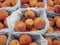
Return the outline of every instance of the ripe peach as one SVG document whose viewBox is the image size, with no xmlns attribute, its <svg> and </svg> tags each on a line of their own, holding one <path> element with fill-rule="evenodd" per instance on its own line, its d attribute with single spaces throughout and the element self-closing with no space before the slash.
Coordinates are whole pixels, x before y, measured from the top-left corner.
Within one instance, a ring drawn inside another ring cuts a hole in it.
<svg viewBox="0 0 60 45">
<path fill-rule="evenodd" d="M 5 18 L 4 23 L 5 27 L 8 27 L 7 20 Z"/>
<path fill-rule="evenodd" d="M 56 25 L 59 29 L 60 27 L 60 20 L 59 18 L 56 22 Z"/>
<path fill-rule="evenodd" d="M 33 20 L 31 19 L 27 19 L 25 22 L 26 26 L 29 28 L 31 28 L 33 25 Z"/>
<path fill-rule="evenodd" d="M 54 2 L 51 0 L 50 0 L 47 2 L 49 7 L 53 7 L 54 6 Z"/>
<path fill-rule="evenodd" d="M 60 40 L 56 39 L 53 40 L 53 45 L 60 45 Z"/>
<path fill-rule="evenodd" d="M 60 0 L 54 0 L 54 3 L 59 5 L 60 4 Z"/>
<path fill-rule="evenodd" d="M 54 7 L 48 7 L 49 12 L 50 11 L 54 11 Z"/>
<path fill-rule="evenodd" d="M 7 40 L 7 36 L 5 35 L 0 35 L 0 45 L 6 45 Z"/>
<path fill-rule="evenodd" d="M 12 6 L 15 6 L 16 5 L 18 0 L 11 0 L 10 2 Z"/>
<path fill-rule="evenodd" d="M 29 45 L 32 41 L 32 39 L 30 35 L 24 34 L 25 35 L 21 35 L 20 39 L 19 37 L 20 43 L 22 45 Z"/>
<path fill-rule="evenodd" d="M 55 31 L 54 30 L 53 27 L 49 27 L 47 31 L 47 33 L 51 33 Z"/>
<path fill-rule="evenodd" d="M 29 10 L 25 13 L 25 16 L 28 18 L 34 18 L 35 17 L 35 13 L 33 11 Z"/>
<path fill-rule="evenodd" d="M 4 27 L 4 26 L 0 21 L 0 29 L 3 29 Z"/>
<path fill-rule="evenodd" d="M 54 8 L 56 13 L 60 14 L 60 5 L 55 5 Z"/>
<path fill-rule="evenodd" d="M 52 45 L 52 39 L 50 37 L 46 37 L 44 38 L 48 41 L 48 45 Z"/>
<path fill-rule="evenodd" d="M 60 32 L 60 28 L 55 28 L 55 32 Z"/>
<path fill-rule="evenodd" d="M 38 2 L 36 5 L 36 7 L 40 8 L 44 8 L 44 3 L 42 2 Z"/>
<path fill-rule="evenodd" d="M 25 4 L 29 3 L 29 0 L 21 0 L 22 3 Z"/>
<path fill-rule="evenodd" d="M 40 29 L 44 28 L 45 24 L 45 21 L 42 19 L 44 18 L 38 17 L 34 20 L 34 26 L 39 29 Z"/>
<path fill-rule="evenodd" d="M 48 18 L 50 25 L 50 26 L 54 26 L 55 22 L 53 18 L 48 17 Z"/>
<path fill-rule="evenodd" d="M 38 31 L 40 29 L 38 29 L 34 27 L 33 27 L 29 30 L 34 31 Z"/>
<path fill-rule="evenodd" d="M 15 31 L 20 32 L 21 31 L 25 31 L 26 30 L 26 26 L 25 23 L 24 23 L 21 21 L 17 21 L 15 24 Z"/>
<path fill-rule="evenodd" d="M 29 3 L 31 7 L 37 6 L 36 5 L 38 1 L 39 0 L 29 0 Z"/>
<path fill-rule="evenodd" d="M 3 2 L 5 0 L 0 0 L 0 2 Z"/>
<path fill-rule="evenodd" d="M 11 41 L 9 45 L 20 45 L 18 40 L 15 39 Z"/>
<path fill-rule="evenodd" d="M 29 5 L 28 4 L 24 4 L 23 3 L 22 8 L 29 8 Z"/>
<path fill-rule="evenodd" d="M 0 20 L 4 20 L 9 14 L 8 12 L 4 10 L 0 10 Z"/>
<path fill-rule="evenodd" d="M 10 7 L 10 3 L 6 1 L 2 3 L 2 7 Z"/>
<path fill-rule="evenodd" d="M 54 19 L 56 22 L 60 17 L 60 16 L 55 16 Z"/>
<path fill-rule="evenodd" d="M 28 45 L 39 45 L 35 42 L 33 42 Z"/>
</svg>

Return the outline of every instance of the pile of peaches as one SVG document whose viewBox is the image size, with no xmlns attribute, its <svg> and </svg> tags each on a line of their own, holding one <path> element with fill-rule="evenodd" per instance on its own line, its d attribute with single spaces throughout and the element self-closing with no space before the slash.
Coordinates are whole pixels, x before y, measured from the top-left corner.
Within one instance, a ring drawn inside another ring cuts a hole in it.
<svg viewBox="0 0 60 45">
<path fill-rule="evenodd" d="M 25 32 L 32 31 L 36 31 L 40 30 L 44 28 L 46 24 L 43 18 L 42 17 L 38 17 L 35 13 L 34 11 L 30 10 L 29 10 L 24 13 L 26 14 L 22 16 L 20 20 L 16 22 L 14 28 L 16 32 Z"/>
<path fill-rule="evenodd" d="M 60 32 L 60 16 L 55 16 L 54 18 L 48 17 L 49 23 L 50 21 L 50 26 L 47 31 L 48 33 L 55 32 Z"/>
<path fill-rule="evenodd" d="M 10 7 L 15 6 L 18 0 L 0 0 L 0 8 L 5 7 Z"/>
<path fill-rule="evenodd" d="M 0 45 L 6 45 L 7 39 L 8 37 L 4 34 L 0 34 Z"/>
<path fill-rule="evenodd" d="M 8 27 L 6 18 L 9 16 L 9 12 L 5 10 L 0 10 L 0 29 L 3 29 Z"/>
<path fill-rule="evenodd" d="M 33 42 L 33 40 L 31 36 L 27 34 L 23 34 L 25 35 L 22 35 L 18 38 L 20 39 L 14 39 L 10 41 L 9 45 L 38 45 L 38 43 L 37 42 Z"/>
<path fill-rule="evenodd" d="M 33 7 L 44 8 L 45 5 L 44 4 L 42 0 L 21 0 L 22 4 L 23 5 L 20 7 L 25 8 Z"/>
<path fill-rule="evenodd" d="M 56 13 L 60 14 L 60 0 L 47 0 L 48 8 L 48 10 L 56 12 Z"/>
<path fill-rule="evenodd" d="M 45 38 L 48 42 L 48 45 L 60 45 L 60 40 L 56 38 L 45 37 Z"/>
</svg>

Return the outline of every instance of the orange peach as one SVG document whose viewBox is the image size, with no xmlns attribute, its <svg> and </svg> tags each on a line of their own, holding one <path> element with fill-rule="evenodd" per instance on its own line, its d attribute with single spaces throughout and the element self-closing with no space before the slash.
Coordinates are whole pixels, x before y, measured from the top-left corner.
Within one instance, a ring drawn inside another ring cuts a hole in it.
<svg viewBox="0 0 60 45">
<path fill-rule="evenodd" d="M 51 33 L 55 31 L 54 30 L 53 27 L 49 27 L 47 31 L 47 33 Z"/>
<path fill-rule="evenodd" d="M 60 0 L 54 0 L 54 3 L 59 5 L 60 4 Z"/>
<path fill-rule="evenodd" d="M 22 45 L 29 45 L 32 41 L 32 39 L 30 35 L 24 34 L 25 35 L 21 35 L 20 39 L 19 37 L 20 43 Z"/>
<path fill-rule="evenodd" d="M 45 27 L 45 21 L 42 19 L 44 18 L 38 17 L 34 20 L 34 26 L 39 29 L 41 29 Z"/>
<path fill-rule="evenodd" d="M 48 18 L 50 25 L 50 26 L 54 26 L 55 22 L 53 18 L 48 17 Z"/>
<path fill-rule="evenodd" d="M 2 3 L 2 7 L 10 7 L 10 3 L 6 1 Z"/>
<path fill-rule="evenodd" d="M 5 0 L 0 0 L 0 2 L 3 2 Z"/>
<path fill-rule="evenodd" d="M 29 8 L 29 5 L 28 4 L 24 4 L 23 3 L 22 8 Z"/>
<path fill-rule="evenodd" d="M 36 5 L 38 1 L 39 0 L 29 0 L 29 3 L 31 7 L 37 6 Z"/>
<path fill-rule="evenodd" d="M 53 7 L 54 6 L 54 2 L 51 0 L 50 0 L 47 2 L 49 7 Z"/>
<path fill-rule="evenodd" d="M 25 23 L 24 23 L 21 21 L 17 21 L 15 24 L 15 31 L 19 32 L 22 31 L 24 32 L 26 30 L 26 26 Z"/>
<path fill-rule="evenodd" d="M 28 45 L 39 45 L 35 42 L 33 42 Z"/>
<path fill-rule="evenodd" d="M 4 27 L 4 26 L 0 21 L 0 29 L 3 29 Z"/>
<path fill-rule="evenodd" d="M 33 27 L 29 30 L 34 31 L 38 31 L 40 29 L 38 29 L 34 27 Z"/>
<path fill-rule="evenodd" d="M 9 42 L 11 43 L 8 45 L 20 45 L 19 41 L 15 39 Z"/>
<path fill-rule="evenodd" d="M 34 18 L 35 17 L 35 13 L 33 11 L 29 10 L 25 13 L 25 16 L 28 18 Z"/>
<path fill-rule="evenodd" d="M 36 5 L 36 7 L 40 8 L 44 8 L 44 3 L 42 2 L 38 2 Z"/>
<path fill-rule="evenodd" d="M 7 36 L 5 35 L 0 35 L 0 45 L 6 45 L 7 40 Z"/>
<path fill-rule="evenodd" d="M 5 27 L 8 27 L 7 20 L 5 18 L 4 23 Z"/>
<path fill-rule="evenodd" d="M 15 6 L 16 5 L 18 0 L 11 0 L 10 2 L 12 6 Z"/>
<path fill-rule="evenodd" d="M 55 16 L 54 19 L 56 22 L 60 17 L 60 16 Z"/>
<path fill-rule="evenodd" d="M 60 45 L 60 40 L 56 39 L 53 40 L 53 45 Z"/>
<path fill-rule="evenodd" d="M 60 20 L 59 18 L 56 22 L 56 25 L 59 29 L 60 27 Z"/>
<path fill-rule="evenodd" d="M 26 26 L 29 28 L 31 28 L 33 25 L 33 20 L 31 19 L 27 19 L 25 22 Z"/>
<path fill-rule="evenodd" d="M 50 11 L 54 11 L 54 7 L 48 7 L 49 12 Z"/>
<path fill-rule="evenodd" d="M 52 45 L 52 39 L 50 37 L 46 37 L 44 38 L 48 41 L 48 45 Z"/>
<path fill-rule="evenodd" d="M 4 20 L 9 14 L 8 12 L 4 10 L 0 10 L 0 20 Z"/>
<path fill-rule="evenodd" d="M 25 4 L 29 3 L 29 0 L 21 0 L 22 3 Z"/>
</svg>

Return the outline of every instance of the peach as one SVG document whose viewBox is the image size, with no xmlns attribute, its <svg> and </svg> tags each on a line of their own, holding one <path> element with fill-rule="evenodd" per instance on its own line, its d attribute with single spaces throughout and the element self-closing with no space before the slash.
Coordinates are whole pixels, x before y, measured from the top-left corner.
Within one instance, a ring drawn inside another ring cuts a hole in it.
<svg viewBox="0 0 60 45">
<path fill-rule="evenodd" d="M 4 20 L 9 14 L 8 12 L 4 10 L 0 10 L 0 20 Z"/>
<path fill-rule="evenodd" d="M 56 25 L 59 29 L 60 27 L 60 20 L 59 18 L 56 22 Z"/>
<path fill-rule="evenodd" d="M 51 33 L 55 31 L 54 30 L 53 27 L 49 27 L 47 31 L 47 33 Z"/>
<path fill-rule="evenodd" d="M 25 22 L 26 26 L 29 28 L 31 28 L 33 25 L 33 20 L 31 19 L 27 19 Z"/>
<path fill-rule="evenodd" d="M 20 45 L 19 41 L 15 39 L 9 42 L 11 43 L 8 45 Z"/>
<path fill-rule="evenodd" d="M 32 7 L 36 6 L 36 5 L 38 1 L 39 0 L 29 0 L 29 5 Z"/>
<path fill-rule="evenodd" d="M 48 18 L 50 25 L 50 26 L 54 26 L 55 22 L 53 18 L 48 17 Z"/>
<path fill-rule="evenodd" d="M 4 27 L 4 26 L 0 21 L 0 29 L 3 29 Z"/>
<path fill-rule="evenodd" d="M 35 16 L 35 15 L 34 11 L 28 10 L 25 14 L 26 17 L 29 18 L 34 18 Z"/>
<path fill-rule="evenodd" d="M 60 16 L 55 16 L 54 19 L 56 22 L 60 17 Z"/>
<path fill-rule="evenodd" d="M 36 5 L 36 7 L 40 8 L 44 8 L 44 3 L 42 2 L 38 2 Z"/>
<path fill-rule="evenodd" d="M 22 8 L 28 8 L 31 7 L 27 4 L 24 4 L 23 3 Z"/>
<path fill-rule="evenodd" d="M 2 3 L 2 7 L 10 7 L 10 3 L 6 1 Z"/>
<path fill-rule="evenodd" d="M 5 0 L 0 0 L 0 2 L 3 2 Z"/>
<path fill-rule="evenodd" d="M 34 20 L 34 26 L 39 29 L 41 29 L 45 27 L 45 21 L 42 19 L 44 18 L 38 17 Z"/>
<path fill-rule="evenodd" d="M 24 23 L 21 21 L 17 21 L 15 24 L 15 31 L 20 32 L 21 31 L 25 31 L 26 30 L 26 26 L 25 23 Z"/>
<path fill-rule="evenodd" d="M 29 0 L 21 0 L 22 3 L 25 4 L 29 3 Z"/>
<path fill-rule="evenodd" d="M 29 45 L 32 41 L 32 39 L 30 35 L 26 34 L 22 35 L 21 35 L 20 39 L 19 37 L 20 43 L 22 45 Z"/>
<path fill-rule="evenodd" d="M 8 27 L 7 20 L 5 18 L 4 23 L 5 27 Z"/>
<path fill-rule="evenodd" d="M 55 32 L 60 32 L 60 28 L 55 28 Z"/>
<path fill-rule="evenodd" d="M 11 0 L 10 2 L 12 6 L 15 6 L 16 5 L 18 0 Z"/>
<path fill-rule="evenodd" d="M 48 7 L 49 12 L 50 11 L 54 11 L 54 7 Z"/>
<path fill-rule="evenodd" d="M 60 45 L 60 40 L 56 39 L 53 40 L 53 45 Z"/>
<path fill-rule="evenodd" d="M 60 4 L 60 0 L 54 0 L 54 3 L 59 5 Z"/>
<path fill-rule="evenodd" d="M 54 6 L 54 2 L 52 0 L 48 0 L 47 2 L 49 7 L 53 7 Z"/>
<path fill-rule="evenodd" d="M 48 45 L 52 45 L 52 39 L 50 37 L 46 37 L 44 38 L 48 41 Z"/>
<path fill-rule="evenodd" d="M 0 35 L 0 45 L 6 45 L 7 40 L 7 36 L 5 35 Z"/>
<path fill-rule="evenodd" d="M 55 5 L 54 8 L 56 13 L 60 14 L 60 5 Z"/>
<path fill-rule="evenodd" d="M 0 9 L 2 5 L 2 4 L 1 2 L 0 5 Z"/>
<path fill-rule="evenodd" d="M 29 30 L 34 31 L 38 31 L 40 29 L 38 29 L 34 27 L 33 27 Z"/>
<path fill-rule="evenodd" d="M 39 45 L 35 42 L 33 42 L 28 45 Z"/>
</svg>

